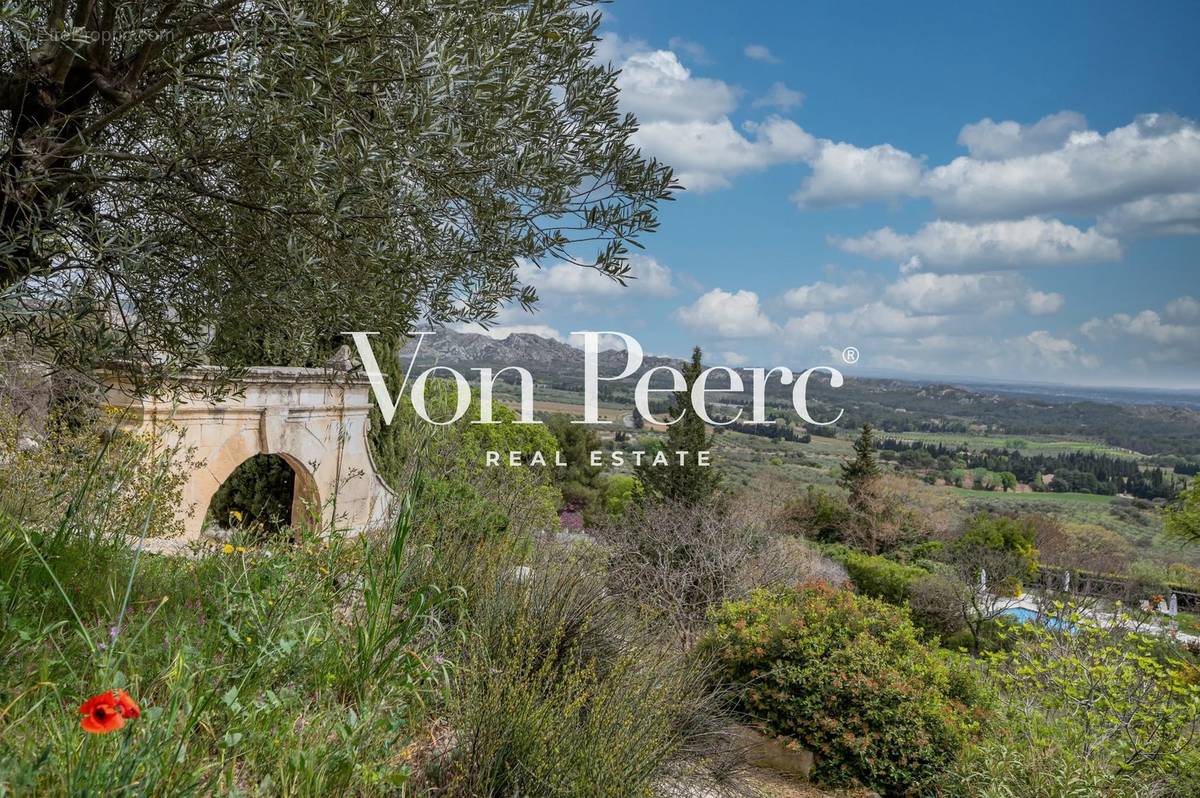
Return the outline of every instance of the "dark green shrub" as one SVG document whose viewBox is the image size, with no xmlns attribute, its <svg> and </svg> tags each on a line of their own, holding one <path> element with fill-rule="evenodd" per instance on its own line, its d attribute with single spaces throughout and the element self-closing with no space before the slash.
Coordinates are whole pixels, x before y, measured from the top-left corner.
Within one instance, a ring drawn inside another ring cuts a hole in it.
<svg viewBox="0 0 1200 798">
<path fill-rule="evenodd" d="M 793 739 L 816 754 L 815 778 L 830 784 L 861 784 L 891 795 L 930 784 L 956 758 L 974 721 L 967 706 L 980 701 L 970 679 L 957 671 L 957 666 L 923 645 L 905 610 L 818 583 L 791 590 L 757 590 L 748 600 L 729 603 L 714 614 L 714 628 L 701 644 L 700 652 L 713 658 L 722 677 L 738 688 L 742 708 L 771 732 Z"/>
<path fill-rule="evenodd" d="M 426 523 L 436 526 L 440 531 L 478 542 L 496 538 L 509 530 L 509 519 L 505 512 L 480 494 L 471 484 L 455 479 L 437 479 L 424 483 L 419 500 L 422 516 Z"/>
<path fill-rule="evenodd" d="M 258 454 L 240 464 L 213 495 L 208 511 L 211 521 L 226 527 L 259 526 L 269 532 L 275 532 L 291 523 L 295 473 L 290 465 L 278 455 Z"/>
<path fill-rule="evenodd" d="M 928 571 L 918 566 L 903 564 L 884 556 L 872 555 L 844 547 L 829 547 L 829 556 L 844 566 L 860 593 L 899 605 L 904 603 L 909 598 L 912 585 L 918 580 L 928 575 Z"/>
<path fill-rule="evenodd" d="M 1037 575 L 1038 552 L 1035 546 L 1035 531 L 1033 520 L 1027 517 L 1023 518 L 981 512 L 972 519 L 964 533 L 954 544 L 959 555 L 981 550 L 1008 554 L 1013 557 L 1019 572 L 1012 576 L 1027 580 Z M 1020 590 L 1019 584 L 1012 589 Z"/>
</svg>

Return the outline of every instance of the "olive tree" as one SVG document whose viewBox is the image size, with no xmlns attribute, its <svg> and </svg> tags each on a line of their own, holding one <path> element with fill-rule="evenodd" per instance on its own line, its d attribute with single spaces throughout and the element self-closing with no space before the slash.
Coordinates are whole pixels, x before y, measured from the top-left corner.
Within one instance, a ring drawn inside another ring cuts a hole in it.
<svg viewBox="0 0 1200 798">
<path fill-rule="evenodd" d="M 344 330 L 367 329 L 402 335 L 418 322 L 491 321 L 505 303 L 535 304 L 537 294 L 518 279 L 518 264 L 565 260 L 625 281 L 627 247 L 657 226 L 657 207 L 675 188 L 669 168 L 644 157 L 630 142 L 637 121 L 618 112 L 615 68 L 595 60 L 596 0 L 10 0 L 0 7 L 0 334 L 51 354 L 58 364 L 85 370 L 114 358 L 140 363 L 146 379 L 164 379 L 178 367 L 207 361 L 300 364 L 312 360 Z"/>
</svg>

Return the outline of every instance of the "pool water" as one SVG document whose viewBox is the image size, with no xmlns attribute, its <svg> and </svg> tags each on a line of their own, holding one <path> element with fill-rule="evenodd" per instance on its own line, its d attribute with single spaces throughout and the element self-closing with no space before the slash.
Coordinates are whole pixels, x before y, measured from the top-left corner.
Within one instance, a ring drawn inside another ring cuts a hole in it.
<svg viewBox="0 0 1200 798">
<path fill-rule="evenodd" d="M 1020 623 L 1040 622 L 1038 614 L 1035 610 L 1022 607 L 1013 607 L 1002 611 L 1001 616 L 1012 618 Z M 1074 625 L 1059 618 L 1042 617 L 1040 621 L 1047 628 L 1058 631 L 1074 631 Z"/>
</svg>

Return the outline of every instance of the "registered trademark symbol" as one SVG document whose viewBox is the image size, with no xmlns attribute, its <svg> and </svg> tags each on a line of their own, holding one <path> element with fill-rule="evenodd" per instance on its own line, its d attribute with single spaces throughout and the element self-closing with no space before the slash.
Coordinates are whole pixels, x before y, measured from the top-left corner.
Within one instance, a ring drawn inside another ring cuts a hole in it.
<svg viewBox="0 0 1200 798">
<path fill-rule="evenodd" d="M 841 354 L 844 363 L 851 365 L 857 363 L 860 357 L 860 351 L 855 347 L 851 346 L 844 349 Z"/>
</svg>

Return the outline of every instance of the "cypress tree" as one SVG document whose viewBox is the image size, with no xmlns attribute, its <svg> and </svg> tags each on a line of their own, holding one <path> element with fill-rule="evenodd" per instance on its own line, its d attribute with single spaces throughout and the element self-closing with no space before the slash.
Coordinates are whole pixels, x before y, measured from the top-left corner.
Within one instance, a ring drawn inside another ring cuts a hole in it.
<svg viewBox="0 0 1200 798">
<path fill-rule="evenodd" d="M 663 448 L 668 458 L 668 466 L 654 465 L 649 458 L 635 468 L 635 473 L 644 488 L 646 495 L 681 501 L 691 504 L 703 503 L 714 496 L 719 487 L 721 476 L 714 466 L 700 466 L 698 460 L 698 452 L 711 448 L 714 436 L 709 433 L 703 421 L 691 406 L 691 390 L 703 369 L 701 348 L 695 346 L 691 361 L 683 370 L 686 389 L 674 393 L 670 415 L 681 420 L 668 427 Z M 687 453 L 680 464 L 679 452 Z"/>
<path fill-rule="evenodd" d="M 879 474 L 878 466 L 875 458 L 873 440 L 873 428 L 869 423 L 865 423 L 853 445 L 855 457 L 843 463 L 839 484 L 849 491 L 851 505 L 857 509 L 861 509 L 866 500 L 868 486 Z"/>
</svg>

